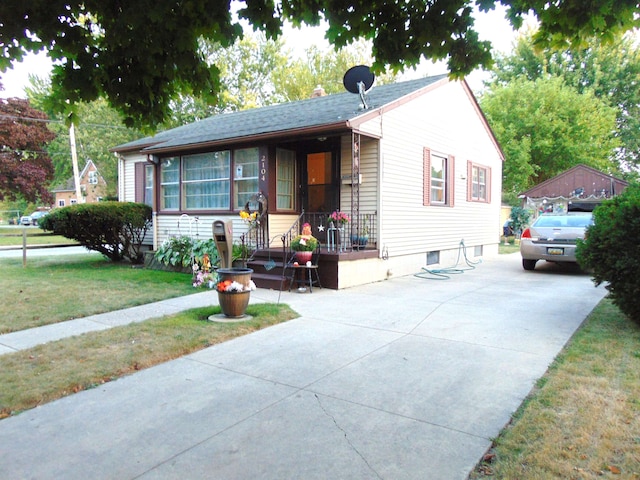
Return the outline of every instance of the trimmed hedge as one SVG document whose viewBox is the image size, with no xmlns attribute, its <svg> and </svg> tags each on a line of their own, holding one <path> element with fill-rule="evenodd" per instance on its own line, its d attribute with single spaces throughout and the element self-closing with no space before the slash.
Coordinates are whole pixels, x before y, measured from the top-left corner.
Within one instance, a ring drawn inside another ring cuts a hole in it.
<svg viewBox="0 0 640 480">
<path fill-rule="evenodd" d="M 594 224 L 587 229 L 585 240 L 578 243 L 576 255 L 581 267 L 592 271 L 594 284 L 599 285 L 605 282 L 613 302 L 633 321 L 640 324 L 640 185 L 632 184 L 621 195 L 605 201 L 594 210 Z"/>
<path fill-rule="evenodd" d="M 142 242 L 151 225 L 152 209 L 147 205 L 138 203 L 110 201 L 90 204 L 78 204 L 53 210 L 38 223 L 42 229 L 77 241 L 88 249 L 100 252 L 112 261 L 119 261 L 126 259 L 135 264 L 143 263 Z"/>
</svg>

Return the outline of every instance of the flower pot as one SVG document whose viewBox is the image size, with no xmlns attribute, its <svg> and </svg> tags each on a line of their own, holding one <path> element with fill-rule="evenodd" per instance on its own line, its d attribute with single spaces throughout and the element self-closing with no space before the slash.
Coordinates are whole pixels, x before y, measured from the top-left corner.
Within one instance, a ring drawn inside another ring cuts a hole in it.
<svg viewBox="0 0 640 480">
<path fill-rule="evenodd" d="M 250 286 L 251 275 L 253 272 L 253 270 L 249 268 L 239 267 L 234 267 L 232 268 L 221 268 L 217 269 L 216 273 L 217 271 L 219 281 L 223 281 L 228 280 L 235 281 L 241 284 L 248 289 Z"/>
<path fill-rule="evenodd" d="M 249 268 L 221 268 L 217 270 L 218 277 L 219 281 L 224 281 L 228 280 L 242 284 L 246 290 L 239 292 L 238 291 L 224 292 L 218 291 L 218 300 L 223 313 L 226 317 L 235 318 L 244 316 L 250 299 L 250 289 L 251 275 L 254 271 Z"/>
<path fill-rule="evenodd" d="M 360 250 L 365 248 L 368 242 L 368 235 L 360 236 L 356 235 L 352 235 L 351 238 L 353 248 L 357 250 Z"/>
<path fill-rule="evenodd" d="M 224 315 L 231 318 L 236 318 L 244 316 L 250 299 L 250 291 L 234 292 L 222 292 L 218 291 L 218 296 L 219 304 Z"/>
<path fill-rule="evenodd" d="M 306 264 L 306 262 L 311 261 L 313 253 L 312 251 L 297 251 L 296 254 L 296 258 L 298 262 L 302 264 Z"/>
</svg>

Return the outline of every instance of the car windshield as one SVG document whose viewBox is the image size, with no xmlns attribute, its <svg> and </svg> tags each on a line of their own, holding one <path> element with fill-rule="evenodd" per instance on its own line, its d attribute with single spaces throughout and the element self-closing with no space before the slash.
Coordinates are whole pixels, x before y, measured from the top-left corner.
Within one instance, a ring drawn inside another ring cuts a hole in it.
<svg viewBox="0 0 640 480">
<path fill-rule="evenodd" d="M 592 223 L 592 215 L 552 215 L 546 216 L 546 215 L 538 218 L 533 226 L 540 227 L 562 227 L 585 228 Z"/>
</svg>

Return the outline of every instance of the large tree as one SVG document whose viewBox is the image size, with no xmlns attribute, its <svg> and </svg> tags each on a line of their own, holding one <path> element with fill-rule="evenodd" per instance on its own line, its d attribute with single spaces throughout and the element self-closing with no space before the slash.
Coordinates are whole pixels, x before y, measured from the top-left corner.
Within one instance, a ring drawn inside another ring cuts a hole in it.
<svg viewBox="0 0 640 480">
<path fill-rule="evenodd" d="M 567 85 L 574 88 L 579 94 L 590 90 L 600 99 L 617 109 L 617 122 L 616 135 L 620 140 L 620 147 L 616 152 L 616 158 L 622 169 L 640 165 L 640 91 L 640 48 L 636 40 L 631 36 L 622 36 L 609 43 L 603 43 L 595 39 L 591 41 L 587 47 L 556 50 L 536 48 L 531 32 L 519 38 L 510 54 L 497 57 L 492 80 L 489 85 L 503 85 L 520 78 L 531 80 L 553 76 L 561 77 Z"/>
<path fill-rule="evenodd" d="M 41 201 L 46 204 L 51 203 L 52 197 L 47 188 L 53 177 L 53 168 L 51 160 L 46 150 L 46 144 L 56 136 L 47 127 L 47 114 L 30 107 L 28 100 L 13 98 L 8 99 L 0 99 L 0 201 L 5 199 L 12 200 L 22 199 L 34 203 Z"/>
<path fill-rule="evenodd" d="M 288 53 L 281 40 L 267 40 L 262 34 L 248 35 L 226 48 L 220 44 L 204 40 L 201 44 L 201 49 L 208 63 L 215 64 L 219 67 L 221 83 L 216 102 L 212 103 L 207 95 L 180 95 L 170 103 L 171 114 L 163 126 L 168 128 L 183 125 L 216 114 L 258 107 L 275 103 L 279 100 L 274 95 L 273 72 L 286 70 Z"/>
<path fill-rule="evenodd" d="M 613 134 L 615 127 L 615 109 L 595 97 L 591 92 L 579 93 L 573 88 L 566 85 L 561 78 L 553 77 L 534 80 L 517 79 L 503 86 L 498 86 L 481 97 L 480 104 L 506 156 L 503 172 L 503 193 L 517 194 L 578 164 L 584 164 L 608 173 L 616 173 L 616 164 L 612 161 L 618 141 Z"/>
<path fill-rule="evenodd" d="M 275 98 L 280 102 L 300 100 L 310 97 L 311 93 L 319 86 L 328 94 L 344 92 L 343 77 L 347 70 L 352 66 L 361 64 L 370 65 L 373 60 L 369 57 L 370 47 L 369 42 L 363 41 L 358 41 L 352 47 L 326 51 L 314 46 L 307 49 L 304 56 L 290 61 L 283 68 L 273 71 L 272 76 L 275 89 Z M 376 76 L 376 84 L 381 84 L 393 82 L 397 76 L 392 73 L 386 73 Z"/>
<path fill-rule="evenodd" d="M 157 126 L 168 117 L 170 102 L 180 94 L 204 94 L 214 99 L 220 88 L 219 70 L 216 65 L 208 65 L 199 47 L 201 37 L 228 46 L 242 35 L 241 22 L 246 21 L 273 39 L 281 34 L 284 21 L 290 21 L 295 25 L 317 25 L 322 19 L 328 23 L 327 39 L 337 47 L 345 46 L 360 38 L 371 39 L 375 70 L 382 71 L 386 64 L 397 70 L 416 65 L 424 58 L 435 60 L 447 58 L 452 76 L 461 76 L 481 65 L 491 64 L 490 42 L 480 41 L 474 29 L 473 7 L 485 11 L 494 7 L 497 0 L 373 0 L 355 3 L 343 0 L 319 0 L 312 2 L 293 0 L 250 0 L 237 4 L 208 0 L 172 0 L 160 1 L 138 0 L 25 0 L 21 2 L 0 2 L 0 70 L 4 71 L 12 60 L 20 60 L 26 52 L 47 49 L 51 57 L 58 62 L 53 73 L 54 96 L 59 110 L 70 108 L 79 101 L 92 101 L 104 95 L 111 105 L 124 114 L 127 125 Z M 514 26 L 519 27 L 525 14 L 532 12 L 542 22 L 536 40 L 558 45 L 567 40 L 575 44 L 592 34 L 603 36 L 640 25 L 637 1 L 625 0 L 603 2 L 576 0 L 549 3 L 545 0 L 499 0 L 508 7 L 507 14 Z"/>
<path fill-rule="evenodd" d="M 84 167 L 88 160 L 92 160 L 107 183 L 106 196 L 116 196 L 118 175 L 117 168 L 117 158 L 108 150 L 113 146 L 125 143 L 143 135 L 140 131 L 125 127 L 119 114 L 102 98 L 89 103 L 79 103 L 76 108 L 75 136 L 77 156 L 80 170 Z M 66 184 L 69 179 L 73 177 L 73 170 L 69 130 L 66 117 L 55 112 L 47 102 L 47 97 L 52 87 L 47 80 L 32 76 L 26 92 L 30 102 L 34 107 L 47 113 L 51 119 L 49 129 L 57 135 L 46 147 L 54 167 L 54 176 L 51 184 L 53 188 Z"/>
</svg>

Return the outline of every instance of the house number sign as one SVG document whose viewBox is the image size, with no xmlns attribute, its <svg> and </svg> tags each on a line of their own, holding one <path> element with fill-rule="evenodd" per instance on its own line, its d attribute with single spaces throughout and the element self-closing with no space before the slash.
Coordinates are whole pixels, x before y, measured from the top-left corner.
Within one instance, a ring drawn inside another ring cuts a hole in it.
<svg viewBox="0 0 640 480">
<path fill-rule="evenodd" d="M 267 165 L 266 164 L 266 156 L 262 155 L 260 159 L 260 179 L 262 182 L 266 182 Z"/>
</svg>

